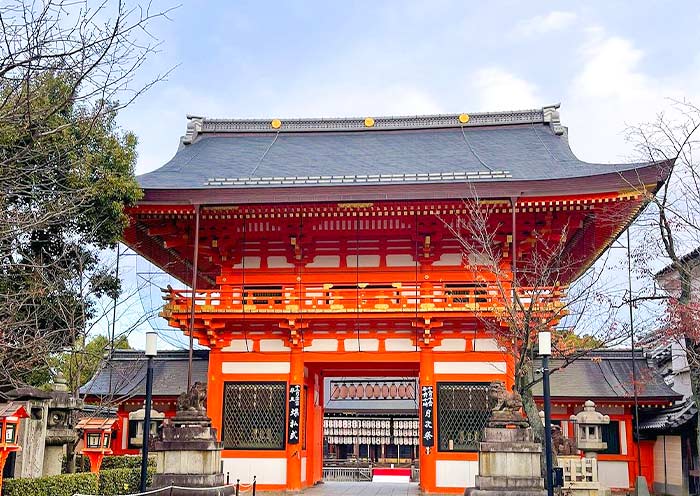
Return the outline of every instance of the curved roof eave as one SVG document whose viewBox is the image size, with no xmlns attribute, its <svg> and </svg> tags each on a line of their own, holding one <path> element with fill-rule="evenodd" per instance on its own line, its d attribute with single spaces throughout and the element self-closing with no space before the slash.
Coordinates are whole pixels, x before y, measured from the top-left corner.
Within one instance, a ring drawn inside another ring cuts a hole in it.
<svg viewBox="0 0 700 496">
<path fill-rule="evenodd" d="M 209 119 L 189 116 L 187 131 L 176 154 L 161 168 L 137 177 L 144 190 L 248 189 L 271 190 L 279 188 L 302 189 L 308 187 L 341 186 L 345 188 L 360 188 L 368 186 L 458 183 L 477 183 L 555 180 L 599 176 L 644 168 L 648 164 L 598 164 L 583 162 L 576 157 L 569 146 L 567 129 L 560 123 L 558 104 L 539 109 L 485 113 L 396 117 L 265 120 Z"/>
<path fill-rule="evenodd" d="M 668 162 L 654 162 L 623 170 L 588 176 L 581 176 L 562 178 L 523 180 L 503 179 L 477 182 L 463 181 L 370 184 L 311 185 L 288 187 L 284 186 L 195 188 L 144 188 L 145 196 L 140 203 L 193 204 L 227 204 L 288 203 L 334 201 L 356 201 L 458 199 L 473 197 L 485 198 L 534 197 L 550 197 L 607 193 L 619 191 L 656 191 L 658 187 L 667 177 Z"/>
</svg>

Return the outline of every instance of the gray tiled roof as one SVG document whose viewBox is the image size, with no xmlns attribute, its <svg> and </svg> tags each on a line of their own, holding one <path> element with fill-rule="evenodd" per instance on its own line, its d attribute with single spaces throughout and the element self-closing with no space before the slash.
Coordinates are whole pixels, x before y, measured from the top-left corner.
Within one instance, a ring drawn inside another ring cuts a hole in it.
<svg viewBox="0 0 700 496">
<path fill-rule="evenodd" d="M 551 377 L 551 393 L 553 398 L 612 399 L 629 399 L 633 398 L 632 379 L 632 355 L 630 351 L 620 350 L 604 350 L 594 352 L 554 372 Z M 145 359 L 142 351 L 124 350 L 115 350 L 115 356 L 112 362 L 112 393 L 117 396 L 130 396 L 145 395 Z M 187 378 L 187 351 L 160 352 L 154 363 L 154 395 L 176 396 L 185 390 Z M 637 352 L 636 359 L 639 381 L 638 395 L 640 399 L 663 398 L 671 401 L 681 399 L 680 395 L 667 385 L 655 365 L 641 353 Z M 417 409 L 415 400 L 327 400 L 326 409 L 336 411 L 409 411 Z M 110 394 L 109 367 L 105 362 L 102 367 L 81 390 L 82 395 L 106 396 Z M 193 364 L 193 381 L 207 382 L 208 350 L 195 350 Z M 535 396 L 542 396 L 541 382 L 532 389 Z M 560 360 L 552 359 L 549 365 L 553 369 L 563 364 Z M 326 390 L 330 385 L 330 378 L 325 378 Z M 536 362 L 535 367 L 541 367 L 540 363 Z"/>
<path fill-rule="evenodd" d="M 219 120 L 191 118 L 187 133 L 176 155 L 160 169 L 137 177 L 143 189 L 166 189 L 241 188 L 376 184 L 404 184 L 530 180 L 581 177 L 619 172 L 636 168 L 642 164 L 590 164 L 578 160 L 570 149 L 565 128 L 560 125 L 556 107 L 535 110 L 473 115 L 467 124 L 461 125 L 456 115 L 376 118 L 374 128 L 364 127 L 362 119 L 337 119 L 284 121 L 279 130 L 272 129 L 269 120 Z"/>
<path fill-rule="evenodd" d="M 551 374 L 551 397 L 556 398 L 569 398 L 573 397 L 591 399 L 632 399 L 634 394 L 633 384 L 632 353 L 628 350 L 605 350 L 592 352 L 562 368 L 563 361 L 558 359 L 550 359 L 550 370 L 558 369 Z M 664 398 L 670 401 L 680 399 L 680 395 L 664 382 L 662 375 L 653 362 L 640 352 L 636 352 L 636 362 L 638 382 L 637 394 L 640 399 Z M 534 396 L 542 397 L 542 386 L 540 381 L 533 389 Z M 541 363 L 536 361 L 535 368 L 541 367 Z"/>
<path fill-rule="evenodd" d="M 697 247 L 688 253 L 682 256 L 679 260 L 680 264 L 689 264 L 695 266 L 698 262 L 700 258 L 700 247 Z M 672 262 L 666 266 L 655 274 L 655 277 L 659 277 L 675 270 Z"/>
<path fill-rule="evenodd" d="M 666 409 L 646 413 L 640 416 L 639 428 L 643 431 L 667 431 L 684 427 L 687 423 L 696 418 L 698 411 L 692 398 L 690 398 L 683 402 Z"/>
<path fill-rule="evenodd" d="M 145 383 L 147 360 L 144 355 L 143 351 L 125 350 L 115 350 L 113 358 L 110 362 L 104 361 L 98 371 L 89 382 L 84 385 L 80 391 L 82 395 L 107 396 L 145 396 Z M 175 350 L 173 351 L 159 351 L 154 361 L 154 371 L 153 394 L 157 396 L 177 396 L 186 390 L 187 378 L 188 350 Z M 195 350 L 193 356 L 193 363 L 192 374 L 193 382 L 207 382 L 208 362 L 208 350 Z"/>
</svg>

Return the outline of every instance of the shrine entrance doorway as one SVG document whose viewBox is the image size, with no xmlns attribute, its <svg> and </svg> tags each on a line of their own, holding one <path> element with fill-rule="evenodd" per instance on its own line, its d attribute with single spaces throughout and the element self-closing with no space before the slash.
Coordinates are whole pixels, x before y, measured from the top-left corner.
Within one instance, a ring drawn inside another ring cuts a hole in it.
<svg viewBox="0 0 700 496">
<path fill-rule="evenodd" d="M 209 358 L 208 412 L 215 427 L 219 430 L 224 447 L 222 458 L 224 470 L 243 480 L 256 478 L 260 490 L 300 490 L 330 479 L 328 464 L 341 465 L 340 460 L 351 460 L 358 465 L 405 466 L 424 492 L 457 492 L 472 484 L 478 469 L 478 438 L 488 416 L 487 390 L 489 382 L 501 379 L 512 385 L 512 358 L 479 334 L 472 340 L 459 337 L 444 339 L 436 346 L 415 346 L 415 340 L 404 338 L 368 338 L 318 339 L 303 349 L 272 350 L 268 342 L 263 351 L 258 351 L 262 342 L 248 352 L 231 347 L 211 351 Z"/>
<path fill-rule="evenodd" d="M 340 364 L 336 363 L 324 363 L 309 367 L 312 374 L 318 372 L 323 379 L 322 458 L 322 480 L 340 482 L 381 480 L 387 482 L 401 480 L 417 482 L 419 475 L 419 408 L 418 363 L 374 363 L 369 366 L 363 363 Z"/>
</svg>

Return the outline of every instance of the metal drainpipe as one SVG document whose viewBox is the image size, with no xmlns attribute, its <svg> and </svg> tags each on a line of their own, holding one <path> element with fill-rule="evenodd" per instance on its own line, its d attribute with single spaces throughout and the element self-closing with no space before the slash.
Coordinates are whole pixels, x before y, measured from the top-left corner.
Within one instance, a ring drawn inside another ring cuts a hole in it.
<svg viewBox="0 0 700 496">
<path fill-rule="evenodd" d="M 187 391 L 191 390 L 192 382 L 193 341 L 195 314 L 195 300 L 197 287 L 198 267 L 199 236 L 200 216 L 200 205 L 195 205 L 195 238 L 193 262 L 192 279 L 191 287 L 192 291 L 191 296 L 190 323 L 188 366 L 187 387 Z"/>
</svg>

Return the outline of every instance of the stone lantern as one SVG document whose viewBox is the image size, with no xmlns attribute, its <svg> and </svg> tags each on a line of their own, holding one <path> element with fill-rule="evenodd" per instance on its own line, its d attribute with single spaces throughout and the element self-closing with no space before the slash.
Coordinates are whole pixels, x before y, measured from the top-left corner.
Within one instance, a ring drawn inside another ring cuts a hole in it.
<svg viewBox="0 0 700 496">
<path fill-rule="evenodd" d="M 78 439 L 76 431 L 73 427 L 75 414 L 84 406 L 83 400 L 74 398 L 68 388 L 67 382 L 62 373 L 58 372 L 53 381 L 52 389 L 49 393 L 50 397 L 48 401 L 46 420 L 46 431 L 42 475 L 56 475 L 61 474 L 63 460 L 67 453 L 67 447 L 75 444 Z"/>
<path fill-rule="evenodd" d="M 571 415 L 570 420 L 576 425 L 576 443 L 578 448 L 583 451 L 586 458 L 596 458 L 597 452 L 604 451 L 607 447 L 607 443 L 603 442 L 602 430 L 602 426 L 610 423 L 610 417 L 595 410 L 595 403 L 588 399 L 584 404 L 584 409 L 576 415 Z"/>
<path fill-rule="evenodd" d="M 116 423 L 116 418 L 82 418 L 76 426 L 76 429 L 83 431 L 83 446 L 81 453 L 89 457 L 91 465 L 91 472 L 95 473 L 99 472 L 102 461 L 105 455 L 112 454 L 111 445 L 111 435 L 115 421 Z"/>
<path fill-rule="evenodd" d="M 18 451 L 22 448 L 17 444 L 19 425 L 21 419 L 30 417 L 23 406 L 12 403 L 0 407 L 0 492 L 2 489 L 2 475 L 5 463 L 10 453 Z"/>
</svg>

